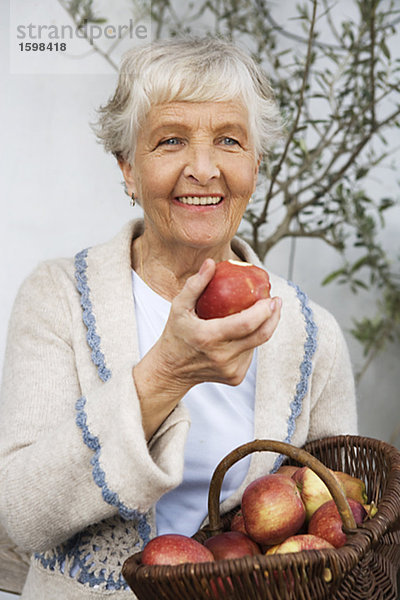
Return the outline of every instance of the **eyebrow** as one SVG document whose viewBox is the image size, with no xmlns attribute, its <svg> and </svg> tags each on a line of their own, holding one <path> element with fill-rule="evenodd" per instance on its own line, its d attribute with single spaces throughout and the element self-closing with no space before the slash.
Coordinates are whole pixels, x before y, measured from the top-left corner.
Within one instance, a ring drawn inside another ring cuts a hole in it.
<svg viewBox="0 0 400 600">
<path fill-rule="evenodd" d="M 180 121 L 175 117 L 170 120 L 167 117 L 164 123 L 156 127 L 151 131 L 151 135 L 156 135 L 169 130 L 172 128 L 179 130 L 187 130 L 191 128 Z M 217 125 L 214 130 L 215 134 L 221 133 L 224 131 L 237 131 L 243 135 L 247 138 L 249 134 L 248 133 L 247 129 L 237 122 L 227 121 Z"/>
<path fill-rule="evenodd" d="M 242 126 L 241 124 L 234 122 L 226 121 L 228 122 L 223 123 L 216 128 L 216 132 L 226 130 L 237 130 L 241 133 L 247 137 L 248 133 L 247 129 Z"/>
</svg>

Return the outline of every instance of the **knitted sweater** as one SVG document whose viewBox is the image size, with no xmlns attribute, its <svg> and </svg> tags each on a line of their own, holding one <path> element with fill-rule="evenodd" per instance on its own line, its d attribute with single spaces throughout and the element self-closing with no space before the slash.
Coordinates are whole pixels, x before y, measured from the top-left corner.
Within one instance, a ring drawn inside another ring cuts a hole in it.
<svg viewBox="0 0 400 600">
<path fill-rule="evenodd" d="M 146 444 L 138 399 L 132 377 L 132 367 L 140 360 L 132 289 L 130 256 L 131 240 L 144 229 L 141 219 L 129 223 L 112 241 L 80 252 L 75 258 L 43 262 L 23 284 L 16 299 L 10 322 L 0 405 L 0 519 L 13 541 L 33 555 L 22 598 L 28 600 L 131 598 L 132 594 L 119 572 L 125 559 L 138 550 L 155 534 L 155 503 L 164 493 L 181 483 L 185 440 L 191 422 L 181 402 Z M 312 302 L 294 285 L 271 273 L 272 294 L 283 298 L 280 324 L 270 340 L 258 349 L 254 437 L 281 440 L 300 446 L 312 439 L 345 433 L 356 433 L 356 406 L 351 366 L 343 335 L 331 314 Z M 248 473 L 240 488 L 221 505 L 222 512 L 239 504 L 244 487 L 253 479 L 278 467 L 284 457 L 271 453 L 253 453 Z M 250 247 L 236 237 L 231 246 L 242 259 L 263 266 Z"/>
</svg>

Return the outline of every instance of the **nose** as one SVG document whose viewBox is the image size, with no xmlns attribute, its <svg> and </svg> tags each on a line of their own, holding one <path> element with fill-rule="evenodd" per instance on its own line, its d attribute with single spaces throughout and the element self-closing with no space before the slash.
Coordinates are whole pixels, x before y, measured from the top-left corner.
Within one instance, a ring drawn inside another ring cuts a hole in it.
<svg viewBox="0 0 400 600">
<path fill-rule="evenodd" d="M 200 144 L 191 148 L 188 154 L 187 164 L 185 165 L 183 173 L 185 177 L 197 182 L 201 185 L 206 185 L 211 180 L 220 176 L 220 170 L 218 166 L 215 154 L 215 149 L 206 144 Z"/>
</svg>

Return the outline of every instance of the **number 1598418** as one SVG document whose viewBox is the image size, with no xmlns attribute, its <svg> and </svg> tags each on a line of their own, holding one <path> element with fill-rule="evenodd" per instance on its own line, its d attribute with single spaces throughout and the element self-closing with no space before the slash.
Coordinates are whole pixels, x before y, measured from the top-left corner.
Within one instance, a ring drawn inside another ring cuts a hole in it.
<svg viewBox="0 0 400 600">
<path fill-rule="evenodd" d="M 22 42 L 18 44 L 20 51 L 31 51 L 35 52 L 40 51 L 38 52 L 51 51 L 66 51 L 67 46 L 65 42 Z"/>
</svg>

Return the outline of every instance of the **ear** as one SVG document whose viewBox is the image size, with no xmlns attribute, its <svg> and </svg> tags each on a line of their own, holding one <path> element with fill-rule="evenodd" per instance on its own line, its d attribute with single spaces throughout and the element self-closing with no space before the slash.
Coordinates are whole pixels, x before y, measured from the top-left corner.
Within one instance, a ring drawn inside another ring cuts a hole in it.
<svg viewBox="0 0 400 600">
<path fill-rule="evenodd" d="M 253 193 L 255 189 L 257 184 L 259 169 L 263 157 L 261 153 L 258 157 L 256 164 L 255 162 L 254 177 L 254 184 Z"/>
<path fill-rule="evenodd" d="M 132 166 L 125 160 L 118 158 L 118 164 L 122 172 L 129 195 L 132 195 L 132 193 L 136 193 L 136 189 Z"/>
</svg>

